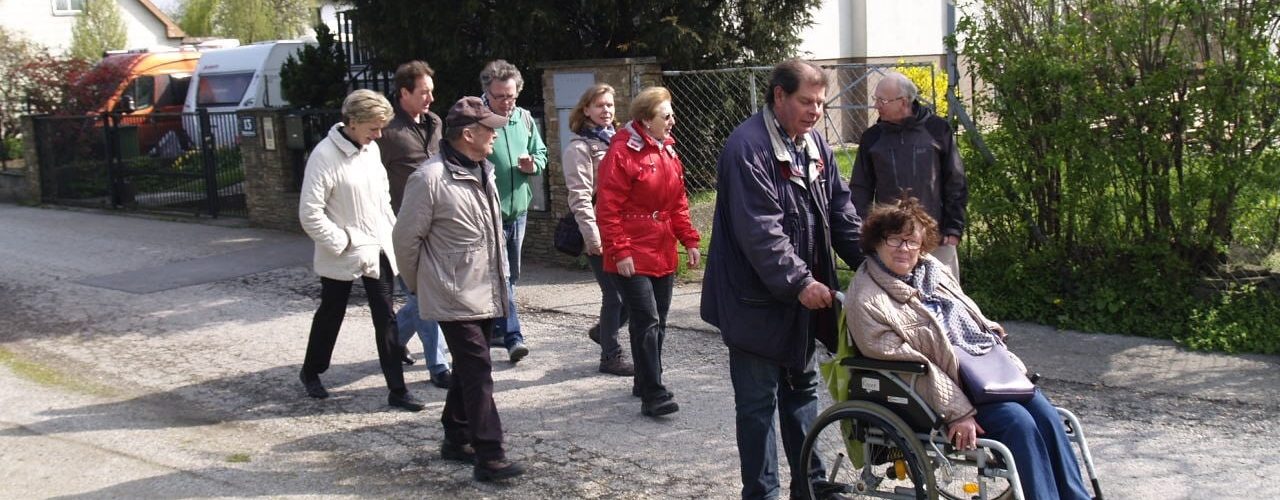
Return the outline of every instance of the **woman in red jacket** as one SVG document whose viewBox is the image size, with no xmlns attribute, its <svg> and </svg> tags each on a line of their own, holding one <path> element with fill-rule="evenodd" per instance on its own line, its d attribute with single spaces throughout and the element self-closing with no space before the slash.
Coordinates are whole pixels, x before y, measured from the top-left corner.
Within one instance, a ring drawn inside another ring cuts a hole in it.
<svg viewBox="0 0 1280 500">
<path fill-rule="evenodd" d="M 614 135 L 608 152 L 599 166 L 597 196 L 597 223 L 603 243 L 605 269 L 617 283 L 630 317 L 630 339 L 635 371 L 633 394 L 642 398 L 642 414 L 650 417 L 678 412 L 678 405 L 662 382 L 661 352 L 677 263 L 676 241 L 687 248 L 689 267 L 696 268 L 701 260 L 698 246 L 700 237 L 690 220 L 684 182 L 684 169 L 674 150 L 674 139 L 670 133 L 675 123 L 669 91 L 662 87 L 649 87 L 634 97 L 631 107 L 632 121 Z"/>
</svg>

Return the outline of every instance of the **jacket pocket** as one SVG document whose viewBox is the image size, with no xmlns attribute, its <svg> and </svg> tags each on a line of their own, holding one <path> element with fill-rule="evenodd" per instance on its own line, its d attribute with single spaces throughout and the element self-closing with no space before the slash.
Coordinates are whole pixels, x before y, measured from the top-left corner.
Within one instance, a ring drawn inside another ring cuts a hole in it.
<svg viewBox="0 0 1280 500">
<path fill-rule="evenodd" d="M 459 250 L 448 254 L 448 263 L 447 268 L 450 274 L 447 286 L 458 304 L 468 313 L 484 309 L 491 300 L 492 292 L 489 280 L 490 268 L 484 254 L 486 248 L 482 245 L 469 245 Z"/>
<path fill-rule="evenodd" d="M 744 306 L 754 308 L 765 308 L 772 307 L 778 303 L 771 298 L 767 297 L 762 298 L 756 297 L 752 297 L 738 296 L 737 301 Z"/>
</svg>

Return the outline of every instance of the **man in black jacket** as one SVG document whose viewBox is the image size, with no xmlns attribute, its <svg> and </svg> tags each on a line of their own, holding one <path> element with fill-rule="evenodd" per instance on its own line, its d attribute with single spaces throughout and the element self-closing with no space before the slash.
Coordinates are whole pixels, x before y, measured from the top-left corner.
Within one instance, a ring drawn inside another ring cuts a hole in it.
<svg viewBox="0 0 1280 500">
<path fill-rule="evenodd" d="M 918 88 L 901 73 L 890 72 L 876 85 L 873 103 L 879 114 L 879 121 L 863 133 L 849 184 L 854 204 L 861 215 L 868 214 L 874 203 L 891 203 L 908 194 L 919 199 L 927 211 L 937 222 L 943 238 L 933 255 L 949 266 L 958 279 L 959 269 L 955 248 L 962 236 L 966 221 L 967 185 L 954 134 L 949 123 L 918 102 Z"/>
<path fill-rule="evenodd" d="M 414 60 L 400 65 L 395 74 L 397 100 L 392 121 L 383 129 L 382 136 L 378 141 L 383 165 L 387 169 L 393 212 L 399 213 L 406 181 L 430 157 L 438 153 L 443 128 L 441 118 L 428 109 L 434 100 L 434 71 L 426 62 Z M 400 280 L 400 287 L 407 293 L 406 304 L 396 313 L 396 321 L 399 332 L 399 342 L 404 348 L 404 362 L 412 364 L 413 360 L 408 354 L 408 342 L 416 331 L 424 348 L 424 356 L 433 386 L 448 389 L 452 378 L 449 362 L 444 351 L 444 339 L 437 322 L 419 318 L 417 297 L 410 293 L 404 282 Z"/>
</svg>

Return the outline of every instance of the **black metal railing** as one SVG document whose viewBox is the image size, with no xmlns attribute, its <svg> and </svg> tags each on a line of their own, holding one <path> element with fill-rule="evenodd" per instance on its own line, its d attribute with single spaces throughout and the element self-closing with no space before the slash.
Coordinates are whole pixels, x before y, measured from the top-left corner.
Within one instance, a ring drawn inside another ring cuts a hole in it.
<svg viewBox="0 0 1280 500">
<path fill-rule="evenodd" d="M 215 113 L 202 110 L 196 113 L 105 114 L 69 117 L 43 116 L 34 118 L 36 141 L 39 149 L 42 199 L 50 203 L 152 211 L 188 213 L 199 216 L 247 216 L 243 188 L 244 173 L 240 153 L 236 113 Z"/>
</svg>

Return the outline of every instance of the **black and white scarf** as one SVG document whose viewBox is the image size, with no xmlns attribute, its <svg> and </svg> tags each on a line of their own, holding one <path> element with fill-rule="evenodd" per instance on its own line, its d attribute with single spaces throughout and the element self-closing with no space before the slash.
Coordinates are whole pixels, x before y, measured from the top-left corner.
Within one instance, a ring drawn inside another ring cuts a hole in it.
<svg viewBox="0 0 1280 500">
<path fill-rule="evenodd" d="M 998 341 L 997 336 L 980 324 L 968 308 L 960 299 L 949 294 L 939 285 L 944 279 L 943 272 L 939 264 L 929 259 L 921 259 L 910 275 L 906 276 L 898 275 L 889 269 L 874 253 L 871 258 L 892 276 L 911 286 L 920 292 L 920 299 L 942 325 L 951 344 L 973 355 L 982 355 L 989 351 Z"/>
</svg>

